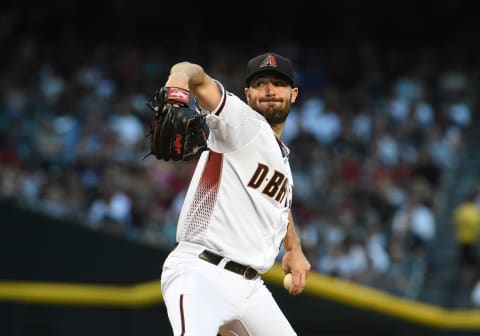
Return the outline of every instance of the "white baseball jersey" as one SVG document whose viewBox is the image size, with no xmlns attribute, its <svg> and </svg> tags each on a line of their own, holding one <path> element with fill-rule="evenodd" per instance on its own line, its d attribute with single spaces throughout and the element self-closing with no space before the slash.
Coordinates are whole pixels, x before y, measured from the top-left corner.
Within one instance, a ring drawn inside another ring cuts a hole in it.
<svg viewBox="0 0 480 336">
<path fill-rule="evenodd" d="M 177 241 L 197 243 L 227 258 L 254 268 L 260 273 L 266 272 L 274 262 L 287 229 L 292 198 L 293 181 L 288 160 L 289 149 L 277 138 L 265 118 L 251 108 L 237 96 L 227 91 L 218 83 L 222 93 L 221 103 L 207 117 L 207 123 L 210 129 L 208 144 L 210 150 L 202 153 L 188 189 L 179 219 L 177 230 Z"/>
</svg>

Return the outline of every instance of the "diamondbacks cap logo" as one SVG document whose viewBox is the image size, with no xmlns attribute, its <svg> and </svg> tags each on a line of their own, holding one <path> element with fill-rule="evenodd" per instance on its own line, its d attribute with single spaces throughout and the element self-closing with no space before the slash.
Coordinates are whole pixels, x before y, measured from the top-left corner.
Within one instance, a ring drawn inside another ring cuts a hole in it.
<svg viewBox="0 0 480 336">
<path fill-rule="evenodd" d="M 246 72 L 245 81 L 248 86 L 250 85 L 250 81 L 256 76 L 263 72 L 268 71 L 272 71 L 277 73 L 283 76 L 287 80 L 289 84 L 293 85 L 293 68 L 291 63 L 289 59 L 277 54 L 273 52 L 268 52 L 252 58 L 248 61 L 247 66 Z"/>
<path fill-rule="evenodd" d="M 270 67 L 278 68 L 277 63 L 274 55 L 270 54 L 268 54 L 264 59 L 259 66 L 259 68 Z"/>
</svg>

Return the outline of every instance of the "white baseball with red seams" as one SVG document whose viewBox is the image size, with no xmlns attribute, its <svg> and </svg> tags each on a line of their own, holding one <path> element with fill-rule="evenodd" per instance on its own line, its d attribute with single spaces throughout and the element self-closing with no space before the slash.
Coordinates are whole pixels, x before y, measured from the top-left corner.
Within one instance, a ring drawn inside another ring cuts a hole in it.
<svg viewBox="0 0 480 336">
<path fill-rule="evenodd" d="M 213 330 L 216 326 L 235 321 L 232 335 L 296 335 L 260 277 L 253 280 L 246 280 L 240 275 L 222 268 L 230 260 L 252 267 L 260 273 L 266 272 L 274 263 L 288 226 L 293 182 L 288 158 L 289 150 L 274 134 L 271 127 L 264 117 L 252 109 L 237 96 L 227 91 L 218 83 L 223 95 L 219 106 L 206 117 L 210 132 L 208 142 L 209 150 L 202 153 L 186 195 L 177 228 L 177 246 L 170 254 L 164 264 L 161 281 L 163 297 L 167 304 L 169 317 L 175 330 L 185 330 L 187 324 L 195 325 L 196 329 L 185 335 L 216 335 Z M 225 257 L 218 266 L 197 258 L 204 248 Z M 211 303 L 209 311 L 202 311 L 206 300 Z M 184 281 L 173 281 L 180 273 Z M 189 277 L 189 270 L 195 270 Z"/>
</svg>

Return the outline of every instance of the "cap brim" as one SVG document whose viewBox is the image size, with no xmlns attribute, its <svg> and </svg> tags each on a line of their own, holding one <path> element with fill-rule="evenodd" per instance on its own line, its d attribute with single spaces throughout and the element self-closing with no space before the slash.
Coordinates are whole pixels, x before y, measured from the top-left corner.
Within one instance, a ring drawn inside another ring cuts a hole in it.
<svg viewBox="0 0 480 336">
<path fill-rule="evenodd" d="M 273 73 L 279 77 L 285 80 L 291 85 L 293 86 L 293 81 L 289 76 L 284 74 L 284 73 L 274 69 L 269 68 L 271 69 L 260 70 L 252 74 L 246 78 L 245 83 L 250 86 L 250 82 L 256 77 L 269 73 Z"/>
</svg>

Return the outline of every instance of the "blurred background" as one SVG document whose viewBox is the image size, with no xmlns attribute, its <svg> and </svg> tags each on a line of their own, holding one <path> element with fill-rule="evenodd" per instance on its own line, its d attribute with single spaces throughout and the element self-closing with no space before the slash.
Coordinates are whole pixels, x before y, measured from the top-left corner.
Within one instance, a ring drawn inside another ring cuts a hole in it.
<svg viewBox="0 0 480 336">
<path fill-rule="evenodd" d="M 176 61 L 187 60 L 201 64 L 211 76 L 221 81 L 229 90 L 243 98 L 243 73 L 247 59 L 265 51 L 275 51 L 292 59 L 300 95 L 289 116 L 284 136 L 292 151 L 291 161 L 295 182 L 293 210 L 305 250 L 315 271 L 406 299 L 455 310 L 480 308 L 480 154 L 478 20 L 467 1 L 342 1 L 280 3 L 206 2 L 99 1 L 94 3 L 48 0 L 34 3 L 23 1 L 3 2 L 0 9 L 0 198 L 6 205 L 41 216 L 75 224 L 81 228 L 160 251 L 169 251 L 175 244 L 176 219 L 195 163 L 159 162 L 152 157 L 142 158 L 149 150 L 147 137 L 152 116 L 145 103 L 166 80 L 169 68 Z M 29 281 L 9 268 L 2 277 Z M 4 228 L 16 217 L 4 213 L 0 215 Z M 23 277 L 40 276 L 41 268 Z M 152 274 L 159 274 L 160 260 Z"/>
</svg>

